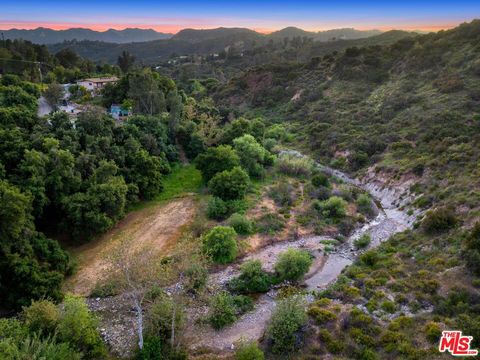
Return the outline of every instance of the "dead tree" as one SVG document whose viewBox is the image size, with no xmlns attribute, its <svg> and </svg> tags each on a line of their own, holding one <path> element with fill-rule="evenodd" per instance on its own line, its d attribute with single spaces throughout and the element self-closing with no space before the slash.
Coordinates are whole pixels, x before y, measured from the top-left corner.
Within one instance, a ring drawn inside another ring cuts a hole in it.
<svg viewBox="0 0 480 360">
<path fill-rule="evenodd" d="M 151 250 L 145 249 L 136 250 L 128 239 L 122 241 L 120 245 L 111 253 L 110 258 L 115 273 L 118 273 L 122 290 L 131 301 L 135 311 L 137 327 L 138 343 L 139 348 L 142 349 L 144 342 L 143 338 L 144 322 L 144 307 L 145 295 L 151 287 L 161 282 L 161 272 L 158 265 L 154 260 L 153 255 Z"/>
</svg>

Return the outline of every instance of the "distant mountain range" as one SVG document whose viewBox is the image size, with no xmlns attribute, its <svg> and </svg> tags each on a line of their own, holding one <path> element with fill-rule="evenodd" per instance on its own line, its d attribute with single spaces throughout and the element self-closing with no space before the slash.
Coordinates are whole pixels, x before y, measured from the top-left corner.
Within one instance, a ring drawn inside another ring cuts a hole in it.
<svg viewBox="0 0 480 360">
<path fill-rule="evenodd" d="M 6 39 L 24 39 L 39 44 L 52 44 L 61 43 L 65 41 L 98 41 L 110 43 L 121 43 L 142 42 L 167 39 L 181 40 L 192 43 L 228 37 L 233 40 L 237 39 L 240 41 L 262 39 L 266 38 L 276 40 L 283 40 L 284 38 L 305 37 L 312 38 L 317 41 L 328 41 L 338 39 L 350 40 L 369 37 L 382 33 L 378 30 L 372 30 L 362 31 L 351 28 L 335 29 L 325 31 L 315 32 L 306 31 L 295 27 L 288 27 L 267 35 L 262 34 L 246 28 L 221 28 L 200 30 L 192 29 L 186 29 L 182 30 L 175 35 L 171 34 L 158 32 L 152 29 L 147 29 L 129 28 L 122 30 L 118 30 L 110 29 L 102 32 L 84 28 L 75 28 L 64 30 L 56 30 L 40 27 L 32 30 L 16 29 L 0 30 Z"/>
<path fill-rule="evenodd" d="M 6 39 L 24 39 L 39 44 L 52 44 L 75 40 L 80 41 L 86 40 L 93 41 L 99 41 L 113 43 L 120 43 L 141 42 L 171 38 L 173 34 L 164 33 L 158 32 L 152 29 L 147 29 L 129 28 L 121 30 L 110 29 L 102 32 L 84 28 L 75 28 L 64 30 L 55 30 L 41 27 L 30 30 L 19 29 L 0 30 Z"/>
</svg>

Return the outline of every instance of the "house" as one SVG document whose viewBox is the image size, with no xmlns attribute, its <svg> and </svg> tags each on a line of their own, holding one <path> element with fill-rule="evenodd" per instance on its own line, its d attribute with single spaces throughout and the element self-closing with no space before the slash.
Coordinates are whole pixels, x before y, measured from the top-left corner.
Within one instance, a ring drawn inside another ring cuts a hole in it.
<svg viewBox="0 0 480 360">
<path fill-rule="evenodd" d="M 110 108 L 110 113 L 112 117 L 116 120 L 123 120 L 129 116 L 130 115 L 131 115 L 130 111 L 128 109 L 124 109 L 118 104 L 112 104 Z"/>
<path fill-rule="evenodd" d="M 90 78 L 77 81 L 77 85 L 85 87 L 88 90 L 94 92 L 94 93 L 101 89 L 107 84 L 112 84 L 116 83 L 119 79 L 116 77 L 103 77 L 99 78 Z"/>
</svg>

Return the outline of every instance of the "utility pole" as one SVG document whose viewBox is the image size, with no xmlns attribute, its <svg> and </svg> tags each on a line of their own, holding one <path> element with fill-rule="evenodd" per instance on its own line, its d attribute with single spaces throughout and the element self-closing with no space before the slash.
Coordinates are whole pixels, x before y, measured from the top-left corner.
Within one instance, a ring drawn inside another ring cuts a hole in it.
<svg viewBox="0 0 480 360">
<path fill-rule="evenodd" d="M 43 84 L 43 78 L 41 68 L 41 62 L 36 62 L 37 66 L 38 64 L 38 69 L 40 77 L 40 84 Z"/>
</svg>

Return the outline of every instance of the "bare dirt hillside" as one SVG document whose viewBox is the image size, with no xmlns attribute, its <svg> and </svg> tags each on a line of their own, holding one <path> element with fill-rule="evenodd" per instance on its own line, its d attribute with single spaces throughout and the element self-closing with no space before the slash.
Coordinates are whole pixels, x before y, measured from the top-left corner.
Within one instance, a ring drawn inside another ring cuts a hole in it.
<svg viewBox="0 0 480 360">
<path fill-rule="evenodd" d="M 109 265 L 108 254 L 112 253 L 120 244 L 122 239 L 129 238 L 132 245 L 132 250 L 140 250 L 144 248 L 148 248 L 156 252 L 166 253 L 173 248 L 181 233 L 184 226 L 190 223 L 194 216 L 195 210 L 194 198 L 190 196 L 157 205 L 130 213 L 114 228 L 96 240 L 70 250 L 78 259 L 78 271 L 65 282 L 65 289 L 77 295 L 88 296 L 97 282 L 107 278 Z"/>
</svg>

